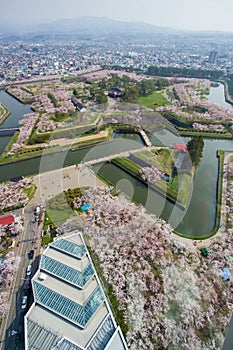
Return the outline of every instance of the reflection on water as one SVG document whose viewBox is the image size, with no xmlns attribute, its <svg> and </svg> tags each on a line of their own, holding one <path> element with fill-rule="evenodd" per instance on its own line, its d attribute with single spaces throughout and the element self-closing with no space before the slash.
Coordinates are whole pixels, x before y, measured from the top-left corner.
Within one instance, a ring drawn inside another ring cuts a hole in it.
<svg viewBox="0 0 233 350">
<path fill-rule="evenodd" d="M 0 90 L 0 102 L 4 104 L 10 111 L 11 112 L 7 119 L 0 125 L 1 128 L 14 127 L 18 127 L 19 123 L 19 121 L 23 119 L 23 115 L 32 112 L 30 106 L 21 104 L 14 98 L 2 90 L 1 92 Z M 0 154 L 3 154 L 2 153 L 9 142 L 11 138 L 11 136 L 0 136 Z"/>
<path fill-rule="evenodd" d="M 152 191 L 121 170 L 110 164 L 105 164 L 101 170 L 106 177 L 113 183 L 118 185 L 122 191 L 126 193 L 137 202 L 144 204 L 149 211 L 155 213 L 163 218 L 179 231 L 186 234 L 201 235 L 208 233 L 213 229 L 215 223 L 216 197 L 216 189 L 218 169 L 218 161 L 216 155 L 217 149 L 233 150 L 233 142 L 221 140 L 206 140 L 203 153 L 203 157 L 196 171 L 194 178 L 193 190 L 191 194 L 191 201 L 186 213 L 168 201 L 158 194 Z M 62 152 L 48 156 L 43 156 L 43 162 L 40 157 L 7 165 L 0 166 L 0 181 L 4 181 L 15 176 L 26 175 L 47 171 L 89 160 L 106 156 L 110 154 L 116 154 L 126 150 L 138 148 L 142 146 L 142 141 L 138 135 L 132 134 L 115 134 L 112 142 L 77 151 Z M 3 91 L 0 91 L 0 99 L 6 106 L 12 110 L 12 114 L 7 120 L 5 126 L 15 126 L 24 113 L 31 112 L 30 107 L 23 105 Z M 188 142 L 189 138 L 182 138 L 166 130 L 160 130 L 153 135 L 151 139 L 154 144 L 169 146 L 175 143 L 183 144 Z M 0 150 L 5 147 L 3 145 L 9 141 L 9 137 L 0 137 Z M 211 88 L 211 91 L 218 88 L 219 94 L 223 94 L 222 85 L 217 88 Z"/>
<path fill-rule="evenodd" d="M 215 140 L 205 140 L 203 156 L 194 176 L 193 190 L 191 194 L 190 204 L 187 209 L 186 213 L 165 199 L 154 191 L 150 189 L 122 170 L 111 164 L 103 164 L 99 172 L 129 196 L 135 201 L 142 204 L 151 212 L 163 218 L 174 228 L 178 231 L 188 235 L 204 235 L 208 233 L 213 229 L 215 224 L 216 204 L 217 187 L 218 165 L 218 160 L 216 155 L 217 149 L 233 150 L 233 141 Z M 162 133 L 154 133 L 154 139 L 159 138 L 164 145 L 168 144 L 171 135 L 167 130 Z M 126 185 L 130 181 L 134 189 L 132 196 L 132 186 L 129 191 Z M 173 140 L 177 142 L 177 138 L 172 134 Z M 184 138 L 183 142 L 187 143 L 189 139 Z M 123 183 L 122 179 L 128 180 Z"/>
<path fill-rule="evenodd" d="M 211 87 L 210 92 L 209 96 L 208 94 L 208 99 L 209 101 L 220 105 L 227 108 L 232 108 L 233 106 L 225 101 L 224 86 L 223 84 L 219 84 L 219 86 L 217 87 Z"/>
</svg>

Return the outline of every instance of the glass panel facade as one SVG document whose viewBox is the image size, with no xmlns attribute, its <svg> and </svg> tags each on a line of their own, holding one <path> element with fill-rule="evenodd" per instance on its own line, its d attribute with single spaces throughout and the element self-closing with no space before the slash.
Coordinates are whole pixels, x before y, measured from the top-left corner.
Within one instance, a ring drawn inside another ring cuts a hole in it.
<svg viewBox="0 0 233 350">
<path fill-rule="evenodd" d="M 72 322 L 84 327 L 104 300 L 103 294 L 101 290 L 98 286 L 87 300 L 83 307 L 74 301 L 67 298 L 37 282 L 33 280 L 34 293 L 35 301 L 40 304 L 54 312 L 64 317 Z"/>
<path fill-rule="evenodd" d="M 79 257 L 77 258 L 82 258 L 82 256 L 86 253 L 86 249 L 84 245 L 78 245 L 74 243 L 64 239 L 60 239 L 56 241 L 51 243 L 50 246 L 74 256 Z"/>
<path fill-rule="evenodd" d="M 94 270 L 91 264 L 87 265 L 83 271 L 81 272 L 62 263 L 58 261 L 44 255 L 43 255 L 41 259 L 40 268 L 64 280 L 80 287 L 84 287 L 85 285 L 93 275 L 94 274 Z"/>
<path fill-rule="evenodd" d="M 57 346 L 52 349 L 55 350 L 83 350 L 83 348 L 81 348 L 78 346 L 72 343 L 66 339 L 63 339 Z"/>
<path fill-rule="evenodd" d="M 95 349 L 101 350 L 105 349 L 106 346 L 114 333 L 116 329 L 116 328 L 113 323 L 111 316 L 108 316 L 107 318 L 102 325 L 95 335 L 89 346 L 88 345 L 87 350 L 97 350 Z"/>
</svg>

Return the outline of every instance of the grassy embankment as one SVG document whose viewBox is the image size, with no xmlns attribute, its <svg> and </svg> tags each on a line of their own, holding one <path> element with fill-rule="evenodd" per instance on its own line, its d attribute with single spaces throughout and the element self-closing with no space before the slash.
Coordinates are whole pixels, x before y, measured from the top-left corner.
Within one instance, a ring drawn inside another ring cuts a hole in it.
<svg viewBox="0 0 233 350">
<path fill-rule="evenodd" d="M 190 239 L 199 240 L 204 240 L 213 237 L 218 231 L 220 226 L 221 218 L 222 193 L 223 170 L 224 162 L 224 151 L 218 151 L 219 164 L 218 179 L 217 186 L 216 211 L 215 224 L 213 230 L 208 233 L 204 235 L 191 235 L 183 234 L 175 230 L 174 233 L 182 237 Z M 192 176 L 189 174 L 184 172 L 179 175 L 179 177 L 175 177 L 172 181 L 172 185 L 176 188 L 175 182 L 179 182 L 178 191 L 179 195 L 175 198 L 176 203 L 180 201 L 185 198 L 186 203 L 189 198 L 189 194 L 192 183 Z M 119 159 L 114 159 L 113 163 L 120 167 L 139 179 L 138 174 L 140 170 L 140 167 L 136 165 L 131 161 L 127 159 L 121 158 L 117 158 Z M 161 187 L 160 190 L 164 192 L 163 194 L 168 198 L 172 200 L 173 191 L 165 193 L 165 187 Z M 157 188 L 158 183 L 156 183 Z M 169 194 L 171 198 L 168 197 Z M 158 190 L 158 188 L 155 189 Z"/>
<path fill-rule="evenodd" d="M 221 120 L 217 122 L 211 121 L 207 119 L 197 120 L 191 120 L 187 117 L 171 112 L 162 112 L 161 114 L 170 122 L 174 125 L 177 131 L 180 135 L 181 136 L 202 136 L 205 138 L 212 138 L 214 139 L 219 138 L 224 139 L 222 138 L 228 139 L 232 138 L 232 134 L 229 128 L 229 126 L 227 122 L 223 120 Z M 225 126 L 224 130 L 220 131 L 215 131 L 208 130 L 200 131 L 193 128 L 192 125 L 195 122 L 197 122 L 204 125 L 213 124 L 221 124 Z"/>
<path fill-rule="evenodd" d="M 7 156 L 7 152 L 11 149 L 12 145 L 17 141 L 18 132 L 15 133 L 8 144 L 4 151 L 0 157 L 0 163 L 7 163 L 14 162 L 30 158 L 39 157 L 46 154 L 50 154 L 57 153 L 63 151 L 69 151 L 70 147 L 72 147 L 72 150 L 78 150 L 84 148 L 93 146 L 99 143 L 109 141 L 111 137 L 112 133 L 112 128 L 108 126 L 108 132 L 107 136 L 103 137 L 99 137 L 94 134 L 92 138 L 88 140 L 83 138 L 88 135 L 85 134 L 78 137 L 79 141 L 75 142 L 75 139 L 70 138 L 70 144 L 63 146 L 59 144 L 59 139 L 57 140 L 58 144 L 53 146 L 45 147 L 41 146 L 40 144 L 36 144 L 34 147 L 30 148 L 24 147 L 20 151 L 13 155 Z M 64 136 L 65 138 L 65 131 Z M 68 134 L 67 137 L 68 139 Z"/>
<path fill-rule="evenodd" d="M 10 114 L 11 113 L 9 109 L 1 103 L 0 104 L 0 126 Z"/>
<path fill-rule="evenodd" d="M 23 99 L 17 96 L 13 93 L 9 90 L 11 89 L 7 89 L 6 92 L 21 103 L 24 104 L 32 104 L 35 100 L 33 96 L 31 97 L 33 98 Z"/>
<path fill-rule="evenodd" d="M 185 209 L 189 198 L 190 188 L 192 184 L 193 175 L 191 170 L 187 171 L 185 170 L 181 171 L 177 174 L 173 174 L 174 156 L 175 155 L 174 150 L 163 149 L 155 152 L 144 151 L 134 154 L 138 159 L 143 161 L 152 166 L 154 166 L 171 177 L 169 182 L 162 179 L 154 183 L 149 183 L 143 179 L 141 174 L 143 167 L 136 163 L 130 159 L 126 158 L 116 158 L 111 162 L 115 165 L 121 168 L 149 187 L 162 195 L 172 202 L 179 206 L 183 209 Z"/>
</svg>

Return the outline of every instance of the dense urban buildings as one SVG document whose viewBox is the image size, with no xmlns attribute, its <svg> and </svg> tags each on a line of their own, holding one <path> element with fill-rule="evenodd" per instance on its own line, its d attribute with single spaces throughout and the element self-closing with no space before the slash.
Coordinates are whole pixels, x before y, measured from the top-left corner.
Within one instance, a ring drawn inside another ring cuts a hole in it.
<svg viewBox="0 0 233 350">
<path fill-rule="evenodd" d="M 125 35 L 121 36 L 111 33 L 107 36 L 82 38 L 83 36 L 72 35 L 68 36 L 63 35 L 0 36 L 1 40 L 0 47 L 0 84 L 4 84 L 5 81 L 28 78 L 32 76 L 40 76 L 60 74 L 63 75 L 75 75 L 81 70 L 92 67 L 115 66 L 123 68 L 138 69 L 144 71 L 151 65 L 161 66 L 184 67 L 198 69 L 216 69 L 221 70 L 226 73 L 232 73 L 233 53 L 233 46 L 232 39 L 230 35 L 223 40 L 217 35 L 205 35 L 179 34 L 173 35 Z"/>
</svg>

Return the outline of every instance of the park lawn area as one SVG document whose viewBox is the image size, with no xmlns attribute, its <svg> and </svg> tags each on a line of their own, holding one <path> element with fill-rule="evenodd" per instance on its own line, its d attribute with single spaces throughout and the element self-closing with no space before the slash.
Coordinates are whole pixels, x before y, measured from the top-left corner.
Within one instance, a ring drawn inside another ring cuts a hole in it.
<svg viewBox="0 0 233 350">
<path fill-rule="evenodd" d="M 67 208 L 65 209 L 60 210 L 58 209 L 53 209 L 49 208 L 49 206 L 46 207 L 46 213 L 45 218 L 44 229 L 47 229 L 49 225 L 52 225 L 53 228 L 55 228 L 61 225 L 68 219 L 74 216 L 75 215 L 73 210 L 67 205 Z"/>
<path fill-rule="evenodd" d="M 64 193 L 62 193 L 54 197 L 47 202 L 46 209 L 44 228 L 45 229 L 47 229 L 50 224 L 53 228 L 57 228 L 56 227 L 61 225 L 68 219 L 75 215 L 74 211 L 72 209 L 68 203 Z"/>
<path fill-rule="evenodd" d="M 151 108 L 155 108 L 161 106 L 167 105 L 171 105 L 171 102 L 166 99 L 163 95 L 163 92 L 155 92 L 151 94 L 146 96 L 140 96 L 138 100 L 138 103 L 144 106 Z"/>
</svg>

